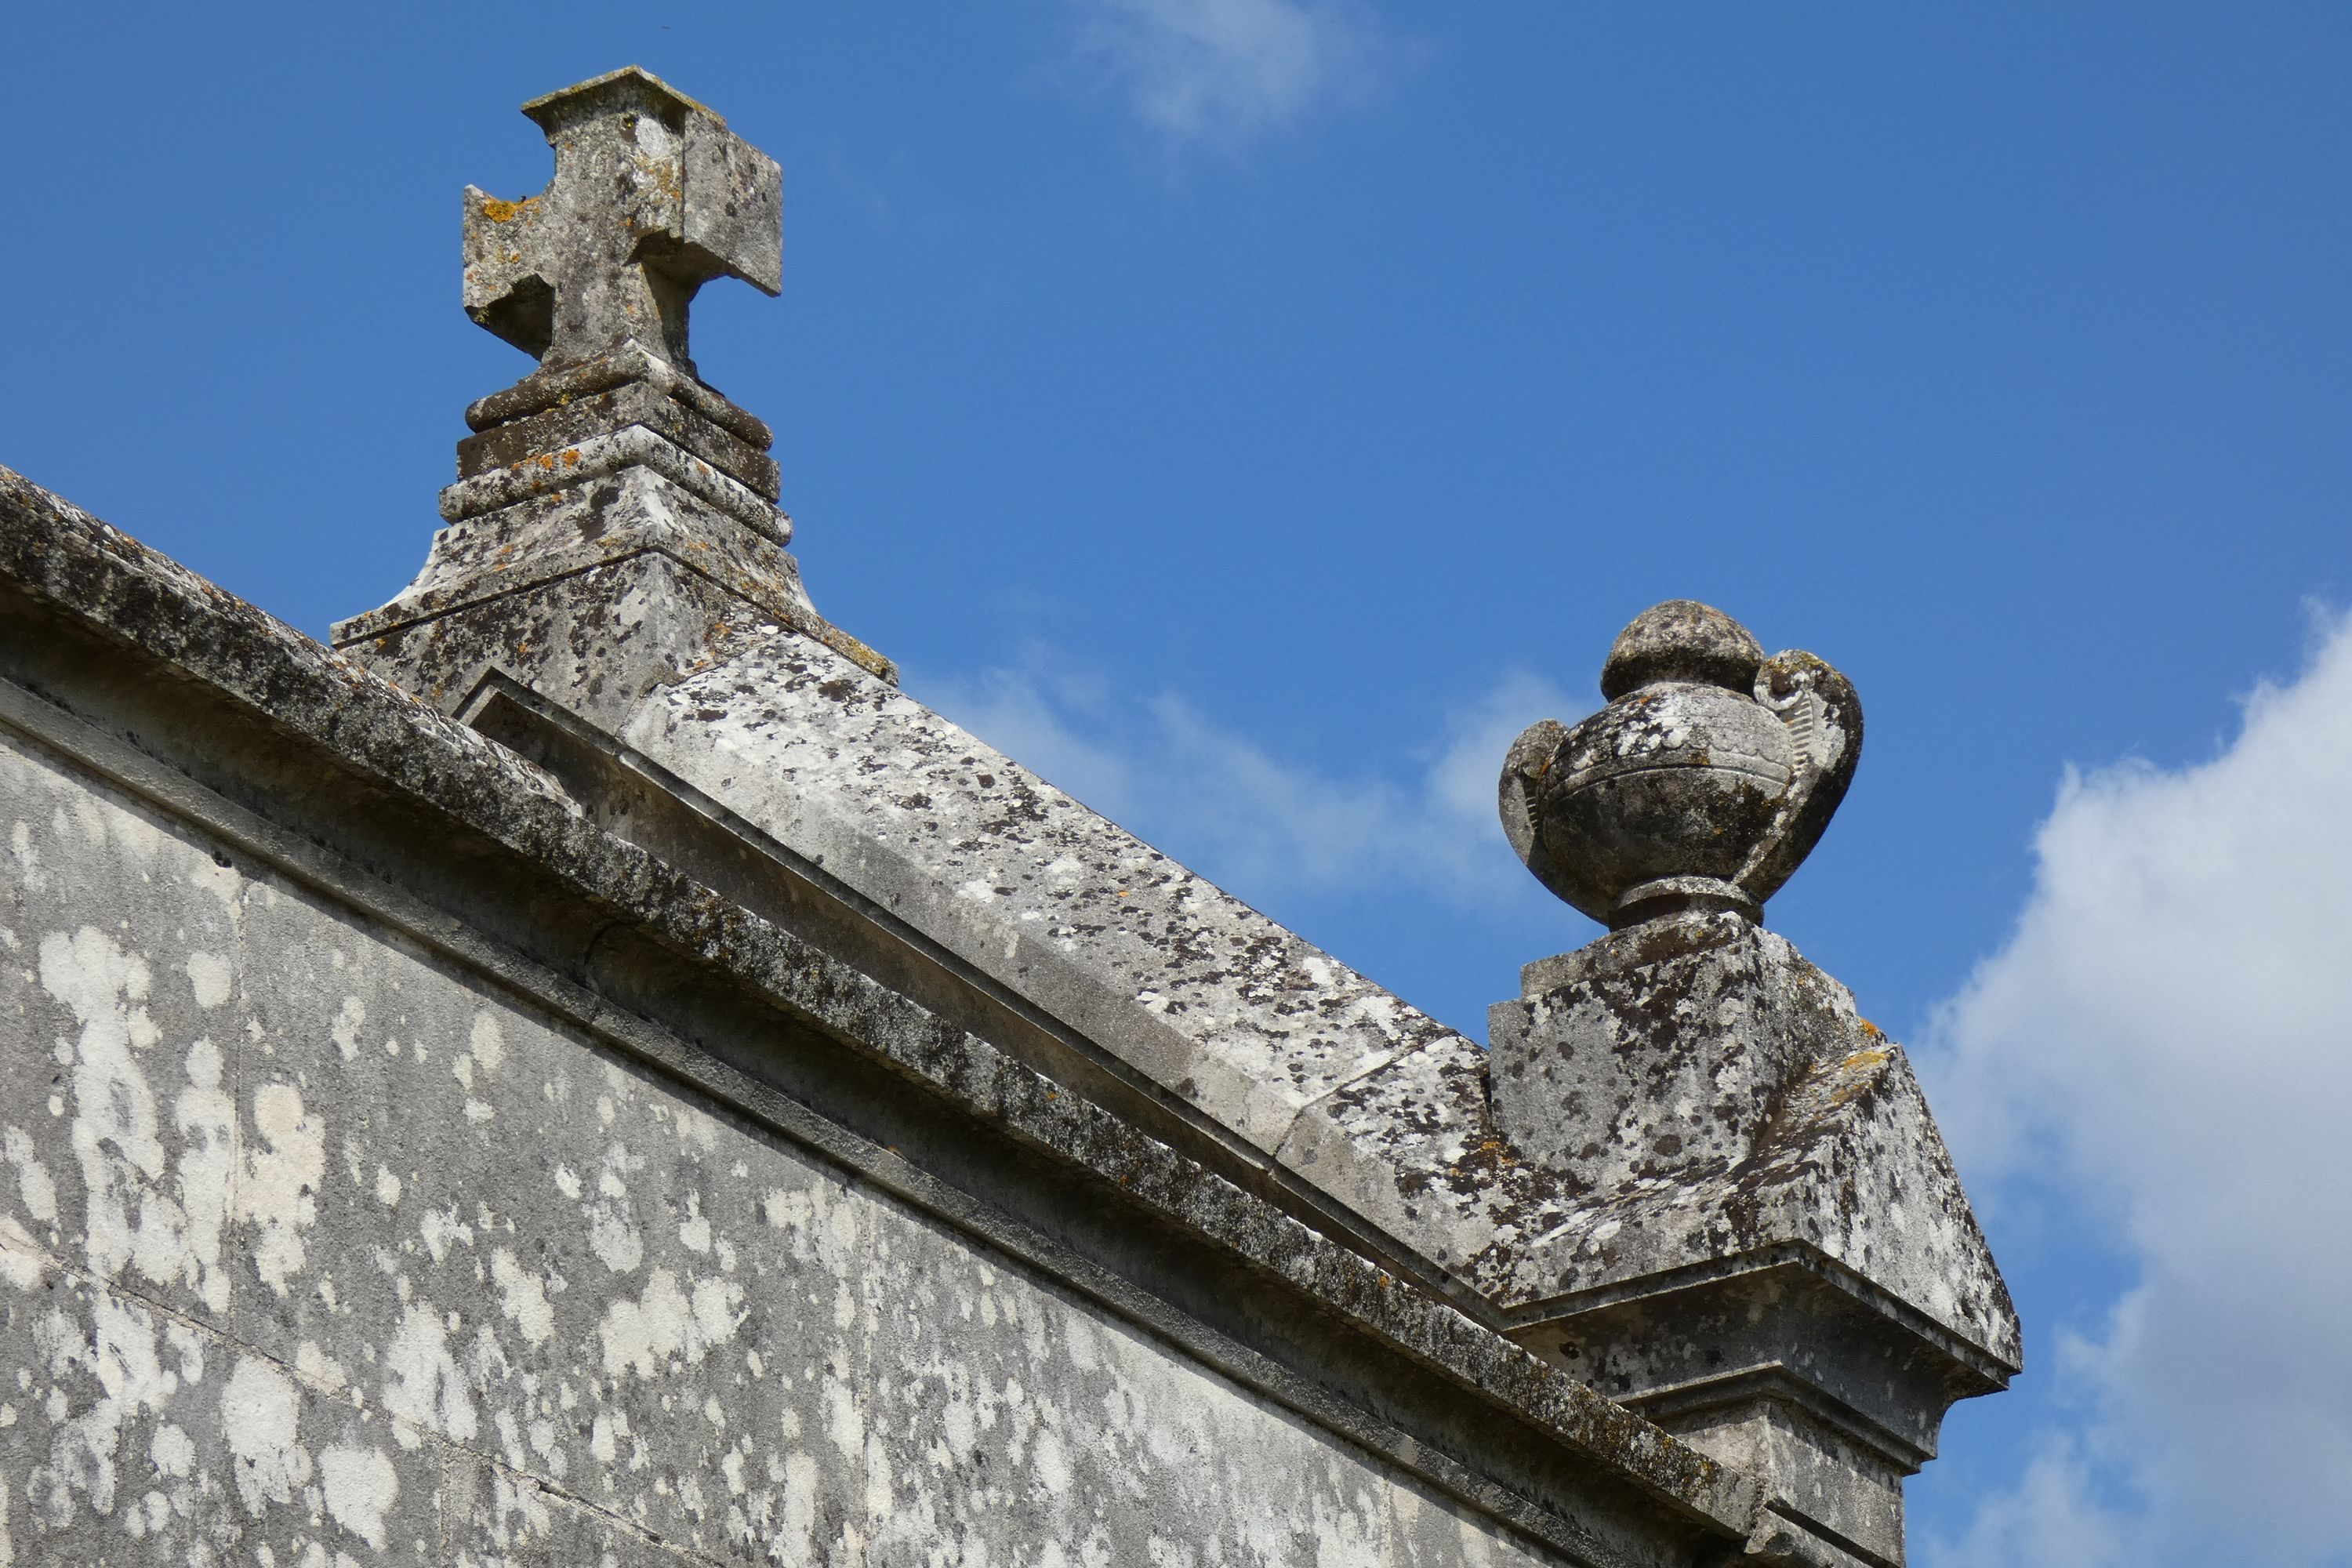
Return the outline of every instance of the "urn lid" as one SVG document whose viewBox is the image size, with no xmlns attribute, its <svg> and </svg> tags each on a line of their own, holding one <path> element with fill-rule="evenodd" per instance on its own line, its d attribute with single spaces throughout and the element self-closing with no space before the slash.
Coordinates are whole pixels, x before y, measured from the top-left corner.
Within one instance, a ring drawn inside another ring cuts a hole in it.
<svg viewBox="0 0 2352 1568">
<path fill-rule="evenodd" d="M 1691 600 L 1667 600 L 1644 611 L 1625 626 L 1612 644 L 1600 678 L 1602 697 L 1611 701 L 1657 680 L 1678 680 L 1715 685 L 1743 693 L 1751 691 L 1765 652 L 1755 637 L 1738 621 L 1713 606 Z"/>
</svg>

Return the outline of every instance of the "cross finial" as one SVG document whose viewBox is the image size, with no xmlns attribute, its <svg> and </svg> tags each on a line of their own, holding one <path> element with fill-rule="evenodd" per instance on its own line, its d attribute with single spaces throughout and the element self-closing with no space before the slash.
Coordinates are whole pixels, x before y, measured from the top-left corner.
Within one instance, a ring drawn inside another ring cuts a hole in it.
<svg viewBox="0 0 2352 1568">
<path fill-rule="evenodd" d="M 692 375 L 688 342 L 688 303 L 702 283 L 721 275 L 739 278 L 773 296 L 781 285 L 781 172 L 776 163 L 730 132 L 719 116 L 634 65 L 535 100 L 522 106 L 555 150 L 555 175 L 541 194 L 509 203 L 468 185 L 464 195 L 464 307 L 476 322 L 553 367 L 586 361 L 632 341 Z"/>
</svg>

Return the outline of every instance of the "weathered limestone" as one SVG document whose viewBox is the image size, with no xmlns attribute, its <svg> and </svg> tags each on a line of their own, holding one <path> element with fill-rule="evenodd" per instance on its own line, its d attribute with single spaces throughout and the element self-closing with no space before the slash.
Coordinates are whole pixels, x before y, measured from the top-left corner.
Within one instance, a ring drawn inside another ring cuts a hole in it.
<svg viewBox="0 0 2352 1568">
<path fill-rule="evenodd" d="M 1526 1157 L 1551 1167 L 1581 1189 L 1552 1241 L 1572 1288 L 1521 1310 L 1519 1337 L 1605 1392 L 1725 1458 L 1772 1479 L 1808 1518 L 1889 1563 L 1902 1560 L 1901 1480 L 1934 1454 L 1937 1427 L 1950 1402 L 2002 1387 L 2020 1362 L 2014 1312 L 1902 1052 L 1856 1014 L 1850 996 L 1776 936 L 1725 912 L 1666 917 L 1622 931 L 1577 952 L 1528 966 L 1525 997 L 1492 1009 L 1494 1113 Z"/>
<path fill-rule="evenodd" d="M 14 1514 L 0 1524 L 20 1563 L 179 1560 L 194 1542 L 240 1562 L 302 1563 L 314 1542 L 355 1563 L 830 1562 L 855 1542 L 871 1562 L 919 1562 L 945 1541 L 970 1561 L 1031 1562 L 1047 1542 L 1122 1562 L 1150 1562 L 1156 1539 L 1222 1561 L 1274 1560 L 1303 1534 L 1356 1562 L 1542 1563 L 1541 1549 L 1160 1344 L 1153 1334 L 754 1123 L 284 877 L 211 841 L 0 729 L 0 800 L 22 832 L 4 920 L 23 945 L 0 1000 L 0 1125 L 14 1189 L 0 1209 L 0 1363 L 37 1381 L 5 1389 Z M 97 900 L 148 911 L 136 934 L 90 924 Z"/>
<path fill-rule="evenodd" d="M 580 567 L 599 547 L 563 465 L 604 468 L 675 498 L 698 460 L 766 505 L 774 478 L 747 462 L 765 429 L 628 341 L 585 367 L 553 365 L 468 413 L 478 428 L 444 510 L 492 509 L 445 533 L 425 574 L 394 605 L 339 628 L 340 644 L 540 763 L 603 822 L 1139 1121 L 1316 1226 L 1624 1397 L 1647 1404 L 1773 1478 L 1792 1517 L 1872 1561 L 1900 1559 L 1899 1479 L 1927 1457 L 1949 1399 L 1999 1386 L 2015 1363 L 2015 1322 L 1901 1058 L 1853 1032 L 1851 1000 L 1750 921 L 1819 837 L 1854 770 L 1862 718 L 1852 687 L 1810 654 L 1765 657 L 1742 627 L 1706 605 L 1664 605 L 1626 628 L 1603 673 L 1611 707 L 1572 731 L 1547 721 L 1515 747 L 1502 784 L 1506 834 L 1545 884 L 1627 938 L 1530 969 L 1528 1001 L 1496 1009 L 1493 1059 L 903 696 L 861 647 L 808 618 L 790 557 L 757 543 L 648 553 L 620 581 Z M 1638 1316 L 1683 1323 L 1674 1342 L 1718 1371 L 1700 1378 L 1664 1352 L 1637 1365 L 1622 1342 Z M 1853 1365 L 1793 1379 L 1767 1370 L 1821 1334 L 1854 1346 Z M 1626 987 L 1704 995 L 1712 1012 L 1603 1017 Z M 1857 1393 L 1873 1356 L 1914 1366 L 1900 1395 Z M 1717 1322 L 1736 1296 L 1778 1333 L 1730 1342 Z M 634 417 L 635 449 L 553 447 Z M 1592 1061 L 1621 1047 L 1643 1057 L 1622 1083 L 1585 1081 Z M 709 483 L 688 497 L 708 513 L 744 498 Z M 517 595 L 463 586 L 514 577 L 548 584 Z M 1679 1110 L 1677 1084 L 1708 1089 L 1705 1117 Z M 1780 1113 L 1825 1081 L 1810 1120 Z M 672 537 L 722 538 L 701 513 Z M 1686 951 L 1661 972 L 1654 952 L 1678 937 Z M 1853 1205 L 1840 1181 L 1895 1205 Z M 725 513 L 757 537 L 756 508 Z"/>
<path fill-rule="evenodd" d="M 1809 654 L 1764 655 L 1728 616 L 1679 601 L 1637 619 L 1610 655 L 1601 715 L 1523 735 L 1500 785 L 1506 836 L 1546 886 L 1615 929 L 1583 950 L 1528 965 L 1482 1051 L 919 705 L 883 660 L 808 607 L 765 426 L 698 380 L 688 353 L 687 305 L 710 277 L 778 285 L 777 168 L 692 100 L 631 69 L 527 105 L 556 150 L 553 182 L 523 203 L 466 193 L 467 310 L 543 363 L 473 408 L 426 567 L 394 603 L 340 626 L 332 656 L 0 468 L 0 802 L 15 858 L 0 915 L 1 1103 L 0 1266 L 0 1353 L 44 1392 L 0 1489 L 0 1548 L 96 1559 L 125 1534 L 149 1550 L 394 1563 L 910 1561 L 932 1546 L 991 1559 L 1636 1564 L 1899 1564 L 1902 1479 L 1930 1456 L 1949 1402 L 2001 1386 L 2017 1365 L 2017 1321 L 1903 1056 L 1758 915 L 1820 836 L 1853 773 L 1862 729 L 1852 687 Z"/>
<path fill-rule="evenodd" d="M 1618 927 L 1682 909 L 1730 909 L 1753 918 L 1811 849 L 1845 792 L 1859 754 L 1862 713 L 1850 683 L 1812 655 L 1790 650 L 1767 660 L 1748 632 L 1717 610 L 1688 601 L 1669 601 L 1644 613 L 1622 632 L 1604 667 L 1601 687 L 1610 705 L 1572 730 L 1540 721 L 1514 743 L 1500 781 L 1501 817 L 1514 849 L 1547 888 L 1595 920 Z"/>
<path fill-rule="evenodd" d="M 458 444 L 458 480 L 441 493 L 442 530 L 421 575 L 391 604 L 339 625 L 334 637 L 446 708 L 460 704 L 492 666 L 568 658 L 579 703 L 611 721 L 702 658 L 733 627 L 769 626 L 813 637 L 888 679 L 890 664 L 817 616 L 800 581 L 766 426 L 699 381 L 688 352 L 688 305 L 703 281 L 731 275 L 774 294 L 781 283 L 781 174 L 774 162 L 729 132 L 718 115 L 632 67 L 526 104 L 556 152 L 556 174 L 541 195 L 509 203 L 469 186 L 464 194 L 464 307 L 485 328 L 541 359 L 540 370 L 466 411 L 475 435 Z"/>
<path fill-rule="evenodd" d="M 550 363 L 467 411 L 479 435 L 460 446 L 460 482 L 442 493 L 445 516 L 471 511 L 437 535 L 423 574 L 394 603 L 336 627 L 336 647 L 554 770 L 583 798 L 630 794 L 613 780 L 660 774 L 657 795 L 697 805 L 606 806 L 619 828 L 722 886 L 750 858 L 768 907 L 815 942 L 909 985 L 925 972 L 908 954 L 943 954 L 984 979 L 992 998 L 983 1023 L 1058 1072 L 1080 1074 L 1138 1116 L 1168 1119 L 1223 1149 L 1234 1170 L 1275 1182 L 1303 1207 L 1324 1205 L 1313 1184 L 1287 1181 L 1274 1153 L 1316 1098 L 1449 1031 L 898 692 L 888 663 L 808 613 L 769 469 L 724 468 L 731 455 L 768 445 L 766 427 L 634 339 L 581 363 Z M 587 106 L 568 121 L 609 139 L 655 89 L 622 72 L 571 90 Z M 677 476 L 690 460 L 759 493 L 775 525 L 747 506 L 721 514 L 719 490 L 687 491 Z M 669 467 L 562 444 L 541 422 L 558 419 L 562 441 L 613 426 Z M 735 445 L 682 448 L 661 433 L 691 417 L 730 430 Z M 629 215 L 572 197 L 572 226 L 625 228 Z M 626 252 L 601 233 L 582 241 L 602 268 Z M 555 194 L 566 190 L 571 142 L 555 135 Z M 1399 1272 L 1423 1271 L 1412 1247 L 1385 1247 Z M 568 277 L 577 266 L 558 258 L 544 271 Z M 670 425 L 620 423 L 655 411 Z M 573 477 L 619 462 L 609 478 Z"/>
<path fill-rule="evenodd" d="M 1653 1565 L 1848 1563 L 1768 1503 L 1751 1477 L 1707 1458 L 1129 1120 L 647 853 L 542 770 L 0 468 L 0 1535 L 17 1562 L 185 1559 L 492 1565 L 919 1560 L 1151 1560 Z"/>
<path fill-rule="evenodd" d="M 1862 726 L 1852 687 L 1810 654 L 1763 655 L 1743 628 L 1711 608 L 1677 601 L 1645 613 L 1620 638 L 1602 677 L 1610 706 L 1572 730 L 1539 723 L 1514 747 L 1501 778 L 1501 813 L 1515 847 L 1546 885 L 1619 929 L 1583 950 L 1526 966 L 1521 997 L 1490 1010 L 1492 1115 L 1519 1157 L 1551 1173 L 1568 1191 L 1543 1248 L 1561 1260 L 1559 1289 L 1517 1309 L 1518 1336 L 1601 1389 L 1724 1458 L 1769 1478 L 1792 1512 L 1877 1563 L 1903 1560 L 1901 1480 L 1932 1456 L 1942 1415 L 1955 1399 L 2000 1389 L 2020 1364 L 2019 1328 L 2008 1296 L 1906 1062 L 1839 986 L 1753 921 L 1824 828 L 1854 769 Z"/>
<path fill-rule="evenodd" d="M 464 306 L 474 321 L 551 366 L 581 364 L 637 342 L 688 377 L 695 374 L 688 351 L 688 311 L 699 285 L 719 276 L 735 276 L 773 296 L 781 288 L 781 171 L 774 162 L 729 132 L 721 118 L 638 68 L 629 67 L 534 100 L 522 107 L 557 151 L 556 176 L 540 195 L 506 203 L 469 185 L 464 194 Z"/>
</svg>

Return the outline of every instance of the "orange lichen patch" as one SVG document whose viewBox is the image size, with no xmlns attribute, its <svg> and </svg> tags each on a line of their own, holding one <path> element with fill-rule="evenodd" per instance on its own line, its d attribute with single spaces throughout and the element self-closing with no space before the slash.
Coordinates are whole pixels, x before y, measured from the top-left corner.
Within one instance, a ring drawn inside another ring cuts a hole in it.
<svg viewBox="0 0 2352 1568">
<path fill-rule="evenodd" d="M 1893 1049 L 1867 1048 L 1849 1055 L 1831 1069 L 1841 1079 L 1829 1088 L 1827 1098 L 1830 1106 L 1838 1107 L 1871 1090 L 1877 1080 L 1874 1071 L 1893 1058 Z"/>
<path fill-rule="evenodd" d="M 576 466 L 581 460 L 580 455 L 577 448 L 566 448 L 561 455 L 562 461 L 567 466 Z"/>
<path fill-rule="evenodd" d="M 1509 1150 L 1506 1142 L 1497 1137 L 1486 1136 L 1474 1148 L 1468 1150 L 1449 1167 L 1456 1176 L 1483 1169 L 1490 1173 L 1515 1167 L 1521 1163 Z"/>
<path fill-rule="evenodd" d="M 481 204 L 482 214 L 489 221 L 496 223 L 506 223 L 523 214 L 529 208 L 534 205 L 539 198 L 530 196 L 515 202 L 486 197 Z"/>
</svg>

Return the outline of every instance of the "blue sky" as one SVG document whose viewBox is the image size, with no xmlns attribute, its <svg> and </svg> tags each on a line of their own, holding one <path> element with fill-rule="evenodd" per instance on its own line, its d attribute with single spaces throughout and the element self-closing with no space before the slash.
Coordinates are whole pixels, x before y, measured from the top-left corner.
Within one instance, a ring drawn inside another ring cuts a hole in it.
<svg viewBox="0 0 2352 1568">
<path fill-rule="evenodd" d="M 549 157 L 519 101 L 632 60 L 710 103 L 786 167 L 785 296 L 715 284 L 697 302 L 696 354 L 711 382 L 773 423 L 805 572 L 822 610 L 903 663 L 909 688 L 1404 994 L 1474 1034 L 1522 963 L 1592 934 L 1517 871 L 1490 818 L 1502 742 L 1537 716 L 1580 717 L 1614 629 L 1657 598 L 1698 596 L 1843 667 L 1862 690 L 1870 732 L 1849 804 L 1770 919 L 1919 1052 L 2028 1321 L 2032 1369 L 2011 1394 L 1957 1410 L 1943 1458 L 1913 1485 L 1916 1550 L 1929 1563 L 2208 1562 L 2232 1531 L 2277 1563 L 2352 1563 L 2352 1528 L 2312 1505 L 2172 1484 L 2188 1460 L 2272 1475 L 2352 1447 L 2352 1363 L 2245 1356 L 2147 1403 L 2200 1311 L 2250 1343 L 2297 1333 L 2346 1276 L 2341 1228 L 2303 1232 L 2320 1258 L 2226 1260 L 2231 1226 L 2131 1151 L 2201 1150 L 2290 1219 L 2347 1219 L 2345 1031 L 2317 980 L 2352 942 L 2352 844 L 2335 807 L 2352 717 L 2340 608 L 2352 594 L 2352 10 L 2326 5 L 1381 5 L 1294 0 L 1012 0 L 991 7 L 488 4 L 464 6 L 14 6 L 0 14 L 10 205 L 0 458 L 310 632 L 392 596 L 421 563 L 465 404 L 529 367 L 457 310 L 457 190 L 536 191 Z M 2319 1120 L 2285 1156 L 2266 1110 L 2190 1069 L 2238 1058 Z M 2283 1447 L 2231 1461 L 2197 1436 L 2259 1419 Z M 2194 1282 L 2232 1268 L 2261 1289 L 2209 1301 Z"/>
</svg>

